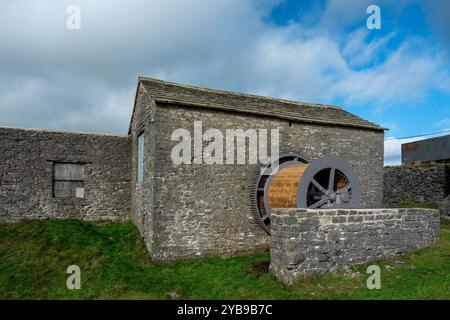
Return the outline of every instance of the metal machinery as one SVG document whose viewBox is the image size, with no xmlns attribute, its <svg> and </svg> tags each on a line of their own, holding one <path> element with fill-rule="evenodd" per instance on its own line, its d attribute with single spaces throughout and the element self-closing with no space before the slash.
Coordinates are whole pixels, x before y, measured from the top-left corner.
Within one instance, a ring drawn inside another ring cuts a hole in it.
<svg viewBox="0 0 450 320">
<path fill-rule="evenodd" d="M 326 208 L 356 208 L 361 207 L 361 191 L 359 178 L 349 164 L 341 158 L 334 155 L 328 156 L 309 162 L 297 154 L 288 153 L 281 156 L 278 161 L 274 162 L 263 168 L 258 176 L 252 189 L 252 210 L 256 220 L 266 232 L 270 234 L 270 212 L 272 208 L 307 208 L 311 209 Z M 266 170 L 271 170 L 272 174 L 268 175 Z"/>
</svg>

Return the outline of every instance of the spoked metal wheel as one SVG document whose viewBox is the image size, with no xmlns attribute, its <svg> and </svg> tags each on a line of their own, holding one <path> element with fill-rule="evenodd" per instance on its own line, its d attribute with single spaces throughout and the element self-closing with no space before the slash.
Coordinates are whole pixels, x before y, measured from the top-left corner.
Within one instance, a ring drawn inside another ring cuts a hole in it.
<svg viewBox="0 0 450 320">
<path fill-rule="evenodd" d="M 349 164 L 339 157 L 333 155 L 313 161 L 308 167 L 301 179 L 297 192 L 297 207 L 314 209 L 319 208 L 356 208 L 361 206 L 361 192 L 359 179 L 354 171 Z"/>
</svg>

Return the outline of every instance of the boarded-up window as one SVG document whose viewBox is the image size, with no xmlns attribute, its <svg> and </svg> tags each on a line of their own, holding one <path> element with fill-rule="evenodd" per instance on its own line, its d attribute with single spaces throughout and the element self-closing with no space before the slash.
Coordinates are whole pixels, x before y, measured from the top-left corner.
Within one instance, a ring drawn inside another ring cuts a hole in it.
<svg viewBox="0 0 450 320">
<path fill-rule="evenodd" d="M 139 182 L 143 182 L 144 172 L 144 134 L 140 134 L 138 137 L 137 150 L 137 181 Z"/>
<path fill-rule="evenodd" d="M 64 163 L 54 163 L 53 188 L 53 196 L 57 198 L 84 198 L 84 181 L 85 179 L 84 164 Z"/>
</svg>

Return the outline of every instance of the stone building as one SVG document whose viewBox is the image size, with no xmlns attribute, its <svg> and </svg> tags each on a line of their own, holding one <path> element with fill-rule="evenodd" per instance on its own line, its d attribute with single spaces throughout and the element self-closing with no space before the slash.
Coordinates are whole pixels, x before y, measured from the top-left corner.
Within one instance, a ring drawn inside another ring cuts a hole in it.
<svg viewBox="0 0 450 320">
<path fill-rule="evenodd" d="M 268 235 L 258 224 L 252 214 L 252 187 L 261 167 L 260 163 L 232 164 L 202 164 L 195 162 L 195 149 L 192 164 L 174 164 L 171 157 L 173 149 L 179 142 L 173 140 L 172 133 L 179 128 L 195 137 L 194 123 L 200 120 L 204 131 L 212 127 L 222 132 L 232 129 L 279 130 L 280 154 L 289 153 L 298 154 L 310 161 L 328 155 L 338 155 L 349 163 L 360 178 L 363 206 L 369 208 L 381 207 L 383 200 L 383 128 L 360 118 L 337 107 L 303 103 L 252 95 L 200 88 L 141 77 L 138 82 L 128 136 L 116 136 L 0 128 L 0 219 L 10 221 L 31 218 L 125 219 L 130 217 L 138 227 L 153 258 L 159 261 L 209 255 L 228 256 L 267 249 L 270 241 Z"/>
</svg>

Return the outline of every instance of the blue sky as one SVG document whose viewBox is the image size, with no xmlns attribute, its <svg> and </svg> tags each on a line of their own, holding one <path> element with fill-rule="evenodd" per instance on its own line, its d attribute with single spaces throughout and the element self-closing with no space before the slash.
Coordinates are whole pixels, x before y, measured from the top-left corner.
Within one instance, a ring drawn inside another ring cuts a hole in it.
<svg viewBox="0 0 450 320">
<path fill-rule="evenodd" d="M 399 143 L 428 138 L 428 136 L 421 136 L 426 133 L 433 133 L 429 137 L 437 136 L 443 134 L 450 134 L 450 98 L 448 83 L 446 88 L 440 88 L 430 84 L 417 98 L 408 99 L 408 95 L 414 96 L 414 92 L 402 92 L 406 98 L 388 100 L 382 103 L 376 100 L 347 102 L 346 96 L 333 98 L 329 103 L 340 105 L 362 117 L 381 124 L 390 129 L 386 134 L 387 153 L 386 158 L 386 164 L 396 164 L 400 162 L 399 151 Z M 384 39 L 389 39 L 382 48 L 375 53 L 368 62 L 354 68 L 360 71 L 369 70 L 385 63 L 388 58 L 406 43 L 410 41 L 417 41 L 416 47 L 411 48 L 411 55 L 419 56 L 432 56 L 433 52 L 442 56 L 439 66 L 444 72 L 443 79 L 448 81 L 449 69 L 449 45 L 448 30 L 440 30 L 440 28 L 450 28 L 450 22 L 443 26 L 433 25 L 434 13 L 429 10 L 442 10 L 442 14 L 446 15 L 445 19 L 450 19 L 450 7 L 442 1 L 442 6 L 436 3 L 426 5 L 425 1 L 408 1 L 397 7 L 388 2 L 378 3 L 381 10 L 382 26 L 381 30 L 368 31 L 365 40 L 366 45 Z M 281 26 L 285 26 L 291 23 L 302 23 L 304 16 L 320 7 L 326 7 L 327 1 L 284 1 L 273 9 L 267 20 Z M 360 29 L 368 15 L 353 21 L 342 27 L 341 32 L 351 34 Z M 370 4 L 378 4 L 375 0 Z M 398 139 L 411 136 L 412 138 Z"/>
<path fill-rule="evenodd" d="M 399 164 L 401 143 L 413 140 L 400 138 L 450 129 L 450 1 L 430 0 L 365 1 L 361 0 L 284 1 L 280 0 L 130 0 L 125 2 L 101 0 L 66 0 L 56 1 L 9 0 L 0 2 L 0 125 L 125 134 L 128 126 L 137 77 L 141 75 L 208 87 L 266 95 L 302 101 L 337 105 L 364 118 L 387 127 L 385 149 L 385 164 Z M 372 3 L 381 8 L 381 30 L 366 29 L 367 8 Z M 68 30 L 66 26 L 68 5 L 77 4 L 81 10 L 81 30 Z"/>
</svg>

